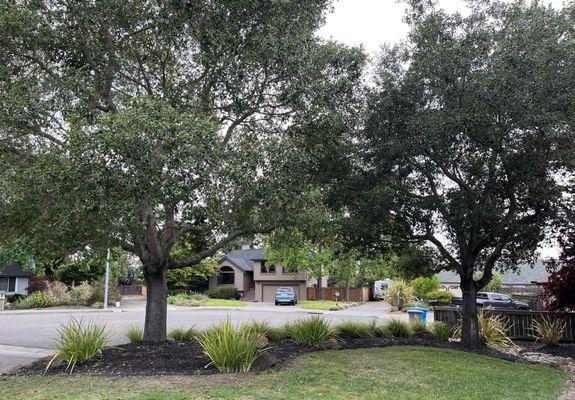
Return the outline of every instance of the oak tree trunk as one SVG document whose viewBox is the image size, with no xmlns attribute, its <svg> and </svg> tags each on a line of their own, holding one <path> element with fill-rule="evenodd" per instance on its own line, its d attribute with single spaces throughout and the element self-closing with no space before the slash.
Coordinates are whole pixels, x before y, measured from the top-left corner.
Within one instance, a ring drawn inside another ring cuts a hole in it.
<svg viewBox="0 0 575 400">
<path fill-rule="evenodd" d="M 144 334 L 143 340 L 148 341 L 161 341 L 166 340 L 167 320 L 167 293 L 166 268 L 148 268 L 144 267 L 145 273 L 145 281 L 147 288 L 147 295 Z"/>
<path fill-rule="evenodd" d="M 472 278 L 465 278 L 461 277 L 461 283 L 463 303 L 461 338 L 462 344 L 467 347 L 475 349 L 481 347 L 481 343 L 479 333 L 478 317 L 476 301 L 477 297 L 477 287 Z"/>
</svg>

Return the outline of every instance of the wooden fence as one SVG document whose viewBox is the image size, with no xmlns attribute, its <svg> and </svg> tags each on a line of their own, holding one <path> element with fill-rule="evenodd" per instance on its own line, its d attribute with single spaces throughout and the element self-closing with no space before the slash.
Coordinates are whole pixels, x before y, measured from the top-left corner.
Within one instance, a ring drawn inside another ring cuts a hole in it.
<svg viewBox="0 0 575 400">
<path fill-rule="evenodd" d="M 509 326 L 509 337 L 516 339 L 534 339 L 534 320 L 540 320 L 546 316 L 560 319 L 565 321 L 565 329 L 562 336 L 562 341 L 569 342 L 575 342 L 575 313 L 554 313 L 547 311 L 530 311 L 508 310 L 500 310 L 486 309 L 484 312 L 495 315 L 500 315 L 506 320 Z M 461 308 L 449 307 L 434 307 L 434 320 L 453 326 L 459 323 L 461 316 Z"/>
<path fill-rule="evenodd" d="M 371 288 L 349 288 L 349 301 L 359 301 L 363 302 L 371 300 Z M 344 300 L 345 288 L 322 288 L 323 300 L 335 300 L 335 292 L 339 292 L 339 300 L 342 301 Z M 316 300 L 316 288 L 308 287 L 307 290 L 307 300 Z"/>
<path fill-rule="evenodd" d="M 145 292 L 145 287 L 141 285 L 118 285 L 118 290 L 121 296 L 136 296 L 145 295 L 146 291 Z"/>
</svg>

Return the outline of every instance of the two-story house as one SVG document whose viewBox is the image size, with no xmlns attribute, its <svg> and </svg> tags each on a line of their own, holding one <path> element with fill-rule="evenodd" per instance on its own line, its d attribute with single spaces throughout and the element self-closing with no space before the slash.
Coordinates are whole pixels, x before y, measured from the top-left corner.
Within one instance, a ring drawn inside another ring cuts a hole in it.
<svg viewBox="0 0 575 400">
<path fill-rule="evenodd" d="M 275 292 L 280 287 L 292 287 L 295 291 L 298 299 L 303 300 L 307 298 L 306 288 L 315 284 L 317 280 L 308 278 L 307 271 L 293 271 L 287 270 L 281 266 L 266 262 L 265 254 L 263 249 L 243 249 L 230 251 L 219 260 L 219 275 L 209 278 L 209 288 L 214 289 L 225 287 L 236 287 L 246 299 L 265 302 L 273 302 L 275 298 Z"/>
</svg>

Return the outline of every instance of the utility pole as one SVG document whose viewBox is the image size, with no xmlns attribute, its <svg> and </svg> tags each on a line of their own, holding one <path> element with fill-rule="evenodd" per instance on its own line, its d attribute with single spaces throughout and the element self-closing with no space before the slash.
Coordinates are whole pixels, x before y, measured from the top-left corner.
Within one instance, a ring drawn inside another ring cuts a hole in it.
<svg viewBox="0 0 575 400">
<path fill-rule="evenodd" d="M 109 247 L 107 251 L 106 264 L 105 278 L 104 299 L 104 307 L 103 305 L 104 310 L 108 310 L 108 296 L 109 276 L 109 271 L 110 255 L 110 251 Z"/>
</svg>

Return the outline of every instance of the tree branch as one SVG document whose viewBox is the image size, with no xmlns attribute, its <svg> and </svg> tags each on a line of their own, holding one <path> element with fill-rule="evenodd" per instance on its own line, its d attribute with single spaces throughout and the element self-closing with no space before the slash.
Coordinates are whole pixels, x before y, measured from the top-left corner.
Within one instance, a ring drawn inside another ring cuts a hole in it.
<svg viewBox="0 0 575 400">
<path fill-rule="evenodd" d="M 220 240 L 215 244 L 209 248 L 203 251 L 197 253 L 192 257 L 187 260 L 178 262 L 173 262 L 169 267 L 169 269 L 175 269 L 188 267 L 199 263 L 204 259 L 212 256 L 219 250 L 223 247 L 237 238 L 246 235 L 251 232 L 245 231 L 233 231 L 224 238 Z"/>
</svg>

